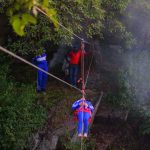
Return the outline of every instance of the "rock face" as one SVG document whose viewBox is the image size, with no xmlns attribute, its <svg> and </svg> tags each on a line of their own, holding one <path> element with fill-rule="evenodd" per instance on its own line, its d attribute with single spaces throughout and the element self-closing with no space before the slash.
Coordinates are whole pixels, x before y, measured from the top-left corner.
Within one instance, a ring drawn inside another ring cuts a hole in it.
<svg viewBox="0 0 150 150">
<path fill-rule="evenodd" d="M 53 135 L 50 140 L 44 138 L 40 145 L 39 146 L 37 150 L 55 150 L 56 149 L 59 137 L 57 135 Z"/>
<path fill-rule="evenodd" d="M 38 132 L 34 135 L 33 135 L 31 140 L 29 141 L 33 141 L 29 143 L 31 143 L 31 145 L 29 149 L 32 150 L 55 150 L 57 149 L 57 145 L 60 137 L 66 133 L 66 131 L 70 132 L 74 131 L 76 127 L 74 123 L 75 122 L 67 122 L 64 126 L 58 129 L 57 129 L 52 132 L 47 129 L 48 130 L 46 130 L 42 133 L 43 132 Z"/>
</svg>

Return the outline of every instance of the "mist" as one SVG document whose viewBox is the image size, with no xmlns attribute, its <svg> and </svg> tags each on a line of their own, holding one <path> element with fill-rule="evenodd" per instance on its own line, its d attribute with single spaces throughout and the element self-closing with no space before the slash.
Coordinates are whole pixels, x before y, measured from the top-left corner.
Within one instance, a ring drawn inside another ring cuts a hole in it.
<svg viewBox="0 0 150 150">
<path fill-rule="evenodd" d="M 138 0 L 133 0 L 131 4 L 129 6 L 127 10 L 129 15 L 130 16 L 126 17 L 127 26 L 129 30 L 133 35 L 135 39 L 136 42 L 132 49 L 125 55 L 125 62 L 126 66 L 128 69 L 129 75 L 127 78 L 135 92 L 135 103 L 145 107 L 149 106 L 146 104 L 150 104 L 150 8 L 145 6 L 150 5 L 150 1 L 148 0 L 143 1 L 145 2 Z"/>
<path fill-rule="evenodd" d="M 95 71 L 90 74 L 87 86 L 89 88 L 96 89 L 94 88 L 105 90 L 104 88 L 109 89 L 109 87 L 104 87 L 107 85 L 102 86 L 102 80 L 108 80 L 109 76 L 109 74 L 106 78 L 105 75 L 102 75 L 102 70 L 104 70 L 110 73 L 115 75 L 120 65 L 124 64 L 124 70 L 127 70 L 128 74 L 125 79 L 130 83 L 129 91 L 132 86 L 132 88 L 134 92 L 135 99 L 135 103 L 145 107 L 149 103 L 150 105 L 150 48 L 150 7 L 147 6 L 150 5 L 150 0 L 132 0 L 127 9 L 124 18 L 124 22 L 126 26 L 126 30 L 132 33 L 134 40 L 135 38 L 135 43 L 131 49 L 127 51 L 122 54 L 122 50 L 120 46 L 118 45 L 107 45 L 107 49 L 104 49 L 101 45 L 98 39 L 93 39 L 94 47 L 95 45 L 93 53 L 94 55 L 94 59 Z M 56 64 L 63 63 L 64 57 L 68 50 L 69 49 L 62 45 L 54 55 L 53 59 L 50 61 L 49 65 L 50 69 L 54 67 Z M 109 81 L 111 85 L 113 81 L 109 80 Z"/>
<path fill-rule="evenodd" d="M 51 69 L 56 65 L 62 63 L 67 52 L 67 50 L 66 46 L 63 46 L 63 45 L 59 47 L 56 53 L 55 52 L 52 59 L 49 63 L 49 69 Z"/>
</svg>

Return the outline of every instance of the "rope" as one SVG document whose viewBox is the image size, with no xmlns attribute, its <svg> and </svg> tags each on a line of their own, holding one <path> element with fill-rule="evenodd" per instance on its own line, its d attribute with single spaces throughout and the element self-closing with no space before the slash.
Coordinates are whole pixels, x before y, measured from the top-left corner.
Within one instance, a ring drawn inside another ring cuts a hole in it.
<svg viewBox="0 0 150 150">
<path fill-rule="evenodd" d="M 84 49 L 84 40 L 82 40 L 81 43 L 81 48 L 82 52 L 81 57 L 81 71 L 82 85 L 82 92 L 83 104 L 85 100 L 85 89 L 89 75 L 89 74 L 93 60 L 93 54 L 92 56 L 90 64 L 88 70 L 87 77 L 86 75 L 86 80 L 84 83 L 84 74 L 85 70 L 84 57 L 85 50 Z M 84 113 L 82 110 L 82 136 L 84 134 L 83 131 L 84 125 L 84 121 L 83 116 L 84 118 Z M 83 149 L 83 139 L 81 136 L 81 150 Z M 84 107 L 84 106 L 85 105 L 81 106 Z"/>
<path fill-rule="evenodd" d="M 61 79 L 46 71 L 40 68 L 26 60 L 21 57 L 17 55 L 12 52 L 10 52 L 10 51 L 6 49 L 1 46 L 0 45 L 0 50 L 12 56 L 25 63 L 29 65 L 29 66 L 33 66 L 32 67 L 37 69 L 41 71 L 54 78 L 67 85 L 81 92 L 82 94 L 82 91 L 78 88 L 68 83 Z"/>
<path fill-rule="evenodd" d="M 82 39 L 81 44 L 81 71 L 82 85 L 82 96 L 84 99 L 85 95 L 85 91 L 84 93 L 85 88 L 84 77 L 85 72 L 83 71 L 85 70 L 84 63 L 84 52 L 85 54 L 84 46 L 84 42 Z"/>
<path fill-rule="evenodd" d="M 88 70 L 85 82 L 85 89 L 87 84 L 87 83 L 89 75 L 93 61 L 93 57 L 94 57 L 92 53 L 92 56 Z M 92 45 L 94 47 L 92 49 L 95 47 Z"/>
<path fill-rule="evenodd" d="M 82 136 L 83 134 L 83 126 L 84 128 L 83 123 L 84 125 L 83 120 L 83 110 L 82 113 Z M 81 150 L 82 150 L 83 144 L 83 138 L 81 136 Z M 84 107 L 84 106 L 83 105 L 83 107 Z"/>
<path fill-rule="evenodd" d="M 83 103 L 82 101 L 83 105 L 82 107 L 84 107 L 85 95 L 85 90 L 84 77 L 84 52 L 85 54 L 84 46 L 84 42 L 82 39 L 81 44 L 81 71 L 82 85 L 82 93 Z M 82 110 L 82 134 L 83 136 L 83 132 L 84 124 L 83 119 L 84 115 L 83 117 L 84 113 Z M 81 136 L 81 150 L 82 150 L 83 144 L 83 139 Z"/>
<path fill-rule="evenodd" d="M 89 75 L 93 61 L 93 54 L 91 60 L 89 67 L 86 78 L 85 84 L 85 88 L 86 88 Z"/>
<path fill-rule="evenodd" d="M 56 23 L 59 25 L 69 32 L 76 37 L 82 41 L 83 41 L 83 40 L 84 39 L 80 37 L 73 32 L 71 31 L 59 22 Z M 49 16 L 47 15 L 48 14 L 43 11 L 43 10 L 36 6 L 34 6 L 37 10 L 49 18 Z M 90 43 L 86 41 L 84 41 L 84 42 L 90 45 Z"/>
</svg>

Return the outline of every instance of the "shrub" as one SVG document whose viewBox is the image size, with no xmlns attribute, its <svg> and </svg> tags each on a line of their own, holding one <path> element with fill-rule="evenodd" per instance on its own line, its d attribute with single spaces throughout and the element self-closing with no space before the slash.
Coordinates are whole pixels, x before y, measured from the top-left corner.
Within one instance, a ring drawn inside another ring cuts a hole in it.
<svg viewBox="0 0 150 150">
<path fill-rule="evenodd" d="M 132 104 L 133 99 L 134 95 L 132 92 L 131 87 L 126 77 L 127 76 L 127 72 L 119 72 L 117 79 L 118 81 L 118 85 L 117 85 L 118 87 L 116 91 L 114 92 L 110 91 L 107 95 L 106 97 L 106 101 L 110 104 L 116 107 L 127 108 L 129 108 Z"/>
<path fill-rule="evenodd" d="M 7 74 L 9 70 L 9 65 L 5 64 L 7 65 L 4 65 L 0 66 L 0 118 L 0 149 L 7 150 L 11 149 L 12 150 L 21 150 L 25 148 L 27 144 L 28 143 L 26 143 L 32 132 L 34 131 L 42 125 L 45 120 L 46 115 L 46 111 L 45 110 L 42 106 L 38 106 L 35 101 L 36 97 L 35 91 L 32 85 L 28 85 L 16 83 L 9 78 L 8 78 Z"/>
</svg>

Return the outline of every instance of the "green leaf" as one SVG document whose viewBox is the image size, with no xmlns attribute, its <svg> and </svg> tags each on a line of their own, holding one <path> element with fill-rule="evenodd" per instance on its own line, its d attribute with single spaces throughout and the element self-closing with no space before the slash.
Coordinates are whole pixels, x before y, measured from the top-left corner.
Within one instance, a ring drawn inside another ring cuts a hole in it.
<svg viewBox="0 0 150 150">
<path fill-rule="evenodd" d="M 12 16 L 13 14 L 13 9 L 12 8 L 8 8 L 7 13 L 8 16 Z"/>
<path fill-rule="evenodd" d="M 50 20 L 51 20 L 55 27 L 58 27 L 58 23 L 56 15 L 56 11 L 53 9 L 49 9 L 45 7 L 42 7 L 42 10 L 44 10 L 48 16 Z"/>
<path fill-rule="evenodd" d="M 24 29 L 25 25 L 21 24 L 21 19 L 18 17 L 13 17 L 15 18 L 11 18 L 13 19 L 11 20 L 14 31 L 19 35 L 22 36 L 25 34 L 24 31 Z"/>
<path fill-rule="evenodd" d="M 26 4 L 28 9 L 31 10 L 34 5 L 34 0 L 28 0 L 28 3 Z"/>
<path fill-rule="evenodd" d="M 37 20 L 36 22 L 36 18 L 29 14 L 26 13 L 22 15 L 22 19 L 26 25 L 28 22 L 29 22 L 33 24 L 36 24 Z"/>
<path fill-rule="evenodd" d="M 21 5 L 18 4 L 20 3 L 15 3 L 14 5 L 14 9 L 17 10 L 19 10 L 21 6 Z"/>
<path fill-rule="evenodd" d="M 48 7 L 49 3 L 49 1 L 47 0 L 43 0 L 43 5 L 44 7 Z"/>
</svg>

